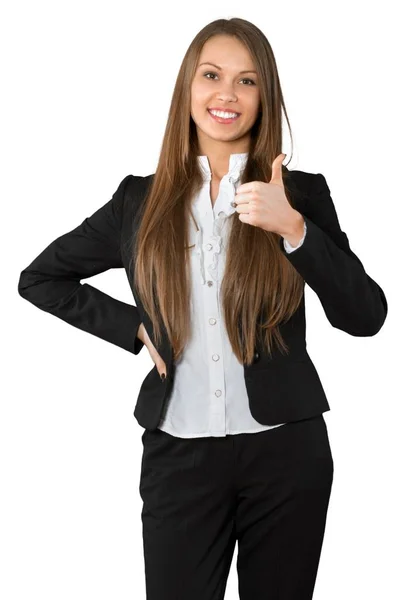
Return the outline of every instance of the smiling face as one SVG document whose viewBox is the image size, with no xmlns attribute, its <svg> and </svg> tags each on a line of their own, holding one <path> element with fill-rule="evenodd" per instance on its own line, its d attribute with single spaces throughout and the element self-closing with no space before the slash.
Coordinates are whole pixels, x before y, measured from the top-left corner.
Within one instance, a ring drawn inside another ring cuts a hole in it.
<svg viewBox="0 0 404 600">
<path fill-rule="evenodd" d="M 200 56 L 191 88 L 191 114 L 196 126 L 199 143 L 202 148 L 217 143 L 235 142 L 231 151 L 238 152 L 248 151 L 249 133 L 259 114 L 260 104 L 260 97 L 256 69 L 249 53 L 245 46 L 236 38 L 224 35 L 219 35 L 211 38 L 205 43 Z M 237 119 L 233 120 L 229 123 L 214 119 L 209 112 L 208 108 L 213 108 L 240 113 Z"/>
</svg>

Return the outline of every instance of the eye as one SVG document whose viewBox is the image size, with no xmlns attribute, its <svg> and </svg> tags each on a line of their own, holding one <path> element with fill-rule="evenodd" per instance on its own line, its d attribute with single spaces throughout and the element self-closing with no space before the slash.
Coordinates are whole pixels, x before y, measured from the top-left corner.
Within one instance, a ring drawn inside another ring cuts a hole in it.
<svg viewBox="0 0 404 600">
<path fill-rule="evenodd" d="M 248 78 L 244 78 L 240 81 L 247 81 L 251 82 L 252 85 L 256 85 L 254 81 L 252 79 Z M 217 75 L 217 73 L 212 72 L 208 72 L 204 74 L 204 78 L 205 77 L 208 75 Z"/>
</svg>

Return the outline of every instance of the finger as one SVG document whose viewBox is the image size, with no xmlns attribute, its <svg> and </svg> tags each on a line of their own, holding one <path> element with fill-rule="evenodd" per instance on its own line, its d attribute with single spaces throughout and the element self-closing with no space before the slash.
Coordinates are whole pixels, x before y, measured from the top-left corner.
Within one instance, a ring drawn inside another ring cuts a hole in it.
<svg viewBox="0 0 404 600">
<path fill-rule="evenodd" d="M 250 203 L 246 202 L 248 203 L 242 203 L 237 205 L 236 208 L 236 212 L 238 212 L 240 214 L 244 213 L 248 213 L 251 211 L 251 207 Z"/>
<path fill-rule="evenodd" d="M 157 368 L 160 374 L 163 372 L 166 372 L 166 365 L 159 354 L 158 353 L 155 363 Z"/>
<path fill-rule="evenodd" d="M 283 153 L 278 155 L 275 159 L 272 164 L 272 176 L 270 182 L 279 185 L 283 187 L 282 168 L 282 163 L 284 159 L 285 157 L 286 159 L 286 154 Z"/>
<path fill-rule="evenodd" d="M 251 199 L 249 195 L 244 191 L 244 193 L 237 194 L 234 199 L 234 204 L 232 204 L 232 206 L 236 206 L 242 204 L 247 204 L 249 203 Z"/>
<path fill-rule="evenodd" d="M 260 183 L 261 182 L 254 181 L 250 181 L 252 182 L 247 182 L 243 184 L 241 184 L 236 188 L 235 193 L 236 198 L 240 196 L 242 194 L 247 194 L 255 189 L 256 190 L 258 186 L 256 185 Z"/>
</svg>

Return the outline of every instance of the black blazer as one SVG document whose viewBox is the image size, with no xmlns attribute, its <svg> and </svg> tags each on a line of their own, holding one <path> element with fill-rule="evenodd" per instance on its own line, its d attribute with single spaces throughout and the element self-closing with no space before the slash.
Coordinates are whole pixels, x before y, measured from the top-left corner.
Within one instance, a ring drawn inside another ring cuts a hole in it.
<svg viewBox="0 0 404 600">
<path fill-rule="evenodd" d="M 133 415 L 142 427 L 153 430 L 158 426 L 165 402 L 171 390 L 175 374 L 173 352 L 164 327 L 162 344 L 158 347 L 155 342 L 152 325 L 133 286 L 133 262 L 131 258 L 131 246 L 138 227 L 140 210 L 153 174 L 148 176 L 127 175 L 121 182 L 110 200 L 74 229 L 55 239 L 21 272 L 18 287 L 19 294 L 34 305 L 74 326 L 135 354 L 139 353 L 144 345 L 135 335 L 141 322 L 168 367 L 166 380 L 162 381 L 155 365 L 146 376 L 140 388 Z M 280 237 L 280 249 L 317 295 L 332 326 L 354 336 L 373 336 L 380 330 L 387 316 L 387 302 L 383 290 L 365 271 L 360 259 L 351 251 L 347 235 L 341 230 L 329 188 L 323 175 L 289 170 L 283 165 L 285 183 L 291 191 L 294 207 L 305 217 L 307 232 L 303 245 L 292 253 L 286 253 Z M 304 294 L 299 308 L 290 320 L 280 326 L 282 334 L 290 349 L 288 356 L 275 349 L 272 358 L 257 344 L 253 365 L 243 367 L 251 414 L 260 423 L 270 425 L 310 418 L 330 409 L 321 381 L 306 348 Z M 97 288 L 80 281 L 112 268 L 124 268 L 137 306 L 125 303 L 106 294 Z"/>
</svg>

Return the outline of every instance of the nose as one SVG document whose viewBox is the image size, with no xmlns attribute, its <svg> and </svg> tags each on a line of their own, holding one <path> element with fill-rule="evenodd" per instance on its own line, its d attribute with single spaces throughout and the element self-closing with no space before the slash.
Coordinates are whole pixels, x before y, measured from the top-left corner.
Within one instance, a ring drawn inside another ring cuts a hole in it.
<svg viewBox="0 0 404 600">
<path fill-rule="evenodd" d="M 236 102 L 237 100 L 237 96 L 233 89 L 233 83 L 227 84 L 222 82 L 221 87 L 221 91 L 219 94 L 218 99 L 220 99 L 226 101 L 226 102 L 230 100 Z"/>
</svg>

